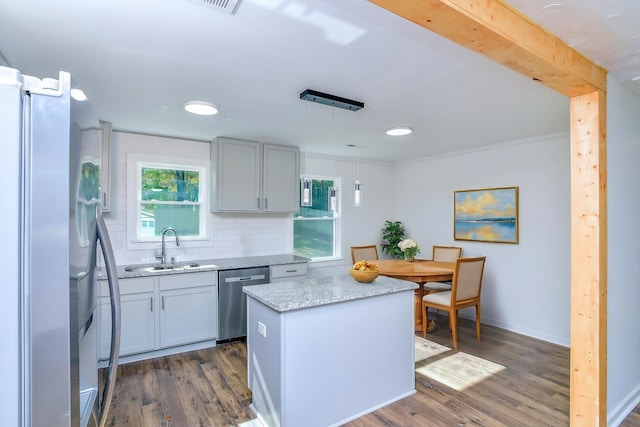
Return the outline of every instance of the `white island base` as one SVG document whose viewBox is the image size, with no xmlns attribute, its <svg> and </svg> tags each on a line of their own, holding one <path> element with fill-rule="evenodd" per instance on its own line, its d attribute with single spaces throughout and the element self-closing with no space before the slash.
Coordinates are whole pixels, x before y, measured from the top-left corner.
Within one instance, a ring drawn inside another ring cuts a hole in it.
<svg viewBox="0 0 640 427">
<path fill-rule="evenodd" d="M 284 311 L 269 306 L 248 294 L 248 385 L 252 392 L 252 408 L 264 425 L 271 427 L 314 427 L 338 426 L 381 407 L 415 393 L 413 313 L 414 284 L 407 283 L 407 289 L 373 296 L 357 297 L 349 296 L 349 300 Z M 373 284 L 360 284 L 347 276 L 338 278 L 323 291 L 338 293 L 354 290 L 343 287 L 375 287 L 392 279 L 379 277 Z M 289 282 L 278 284 L 278 291 L 286 291 L 283 286 L 294 284 L 289 291 L 296 294 L 296 287 L 328 285 L 308 279 L 304 282 Z M 272 285 L 262 285 L 260 291 L 269 292 L 265 288 Z M 304 290 L 300 289 L 300 298 L 304 298 Z"/>
</svg>

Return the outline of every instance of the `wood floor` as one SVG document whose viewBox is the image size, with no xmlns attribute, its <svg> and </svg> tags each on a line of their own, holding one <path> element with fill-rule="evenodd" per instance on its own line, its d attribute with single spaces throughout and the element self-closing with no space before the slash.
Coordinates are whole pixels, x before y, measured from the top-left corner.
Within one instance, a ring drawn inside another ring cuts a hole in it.
<svg viewBox="0 0 640 427">
<path fill-rule="evenodd" d="M 488 326 L 482 326 L 482 342 L 476 342 L 474 323 L 460 318 L 459 339 L 459 351 L 503 365 L 506 369 L 463 391 L 457 391 L 416 372 L 416 394 L 346 424 L 350 427 L 395 427 L 436 426 L 568 426 L 569 396 L 569 350 L 565 348 Z M 119 366 L 118 379 L 107 425 L 140 427 L 257 426 L 250 408 L 251 394 L 246 385 L 246 345 L 237 341 L 208 349 L 123 365 Z M 437 319 L 439 327 L 428 336 L 430 340 L 451 347 L 451 336 L 444 318 Z M 627 427 L 640 426 L 640 406 L 620 426 Z M 455 352 L 452 350 L 417 363 L 416 368 Z"/>
</svg>

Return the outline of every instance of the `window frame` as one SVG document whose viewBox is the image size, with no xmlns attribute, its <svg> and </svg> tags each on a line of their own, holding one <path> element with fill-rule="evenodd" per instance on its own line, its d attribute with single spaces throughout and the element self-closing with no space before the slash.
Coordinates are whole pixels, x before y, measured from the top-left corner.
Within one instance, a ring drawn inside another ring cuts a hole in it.
<svg viewBox="0 0 640 427">
<path fill-rule="evenodd" d="M 295 234 L 294 230 L 296 221 L 308 221 L 329 220 L 333 221 L 333 243 L 334 252 L 332 256 L 310 258 L 310 263 L 325 263 L 343 260 L 343 243 L 344 239 L 343 232 L 343 212 L 344 200 L 342 188 L 343 177 L 334 175 L 315 174 L 313 175 L 308 174 L 300 174 L 300 184 L 305 177 L 311 181 L 315 180 L 332 181 L 337 189 L 337 196 L 338 200 L 337 207 L 337 213 L 330 217 L 309 217 L 307 218 L 299 216 L 300 211 L 293 214 L 292 232 L 293 236 L 293 249 L 295 254 Z"/>
<path fill-rule="evenodd" d="M 199 221 L 199 236 L 180 236 L 181 246 L 194 247 L 211 246 L 213 242 L 212 237 L 212 221 L 209 212 L 209 171 L 210 165 L 208 160 L 169 157 L 136 153 L 129 153 L 127 157 L 127 218 L 127 243 L 128 249 L 155 249 L 161 240 L 160 236 L 150 238 L 141 236 L 141 208 L 143 204 L 150 202 L 142 200 L 142 185 L 140 177 L 143 167 L 150 168 L 195 171 L 200 174 L 198 197 L 198 202 L 171 202 L 161 201 L 156 203 L 182 206 L 189 205 L 198 205 L 200 210 Z"/>
</svg>

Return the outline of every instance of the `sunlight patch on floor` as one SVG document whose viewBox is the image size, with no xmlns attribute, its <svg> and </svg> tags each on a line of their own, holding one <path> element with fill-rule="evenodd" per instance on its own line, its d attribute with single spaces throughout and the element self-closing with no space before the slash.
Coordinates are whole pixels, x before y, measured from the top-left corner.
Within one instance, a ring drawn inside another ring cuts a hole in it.
<svg viewBox="0 0 640 427">
<path fill-rule="evenodd" d="M 422 361 L 434 356 L 452 350 L 448 347 L 444 346 L 423 338 L 415 336 L 415 363 Z"/>
<path fill-rule="evenodd" d="M 417 373 L 421 374 L 452 388 L 458 391 L 462 391 L 468 387 L 472 386 L 491 376 L 505 369 L 505 367 L 487 360 L 461 352 L 458 352 L 438 360 L 416 369 Z"/>
</svg>

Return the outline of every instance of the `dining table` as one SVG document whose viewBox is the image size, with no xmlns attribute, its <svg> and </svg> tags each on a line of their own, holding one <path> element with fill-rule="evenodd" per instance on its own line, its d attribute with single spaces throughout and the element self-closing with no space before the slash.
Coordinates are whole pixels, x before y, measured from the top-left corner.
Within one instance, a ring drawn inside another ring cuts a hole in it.
<svg viewBox="0 0 640 427">
<path fill-rule="evenodd" d="M 411 262 L 400 259 L 379 259 L 367 261 L 378 265 L 379 274 L 385 276 L 414 282 L 420 286 L 414 291 L 414 318 L 416 331 L 422 331 L 422 308 L 421 304 L 424 293 L 424 289 L 423 285 L 428 282 L 452 281 L 455 266 L 455 262 L 445 262 L 422 259 L 415 259 Z"/>
</svg>

